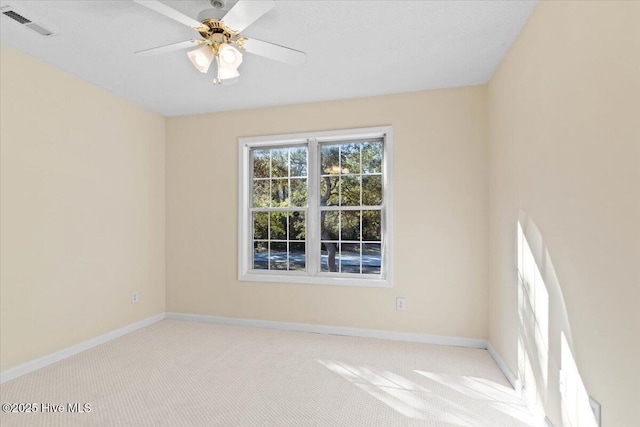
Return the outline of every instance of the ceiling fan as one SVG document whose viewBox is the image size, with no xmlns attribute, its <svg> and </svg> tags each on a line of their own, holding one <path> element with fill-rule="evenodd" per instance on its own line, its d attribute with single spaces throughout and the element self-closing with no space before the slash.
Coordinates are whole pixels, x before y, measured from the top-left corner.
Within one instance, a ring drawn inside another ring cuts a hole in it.
<svg viewBox="0 0 640 427">
<path fill-rule="evenodd" d="M 306 53 L 294 49 L 255 39 L 241 36 L 241 32 L 275 6 L 274 0 L 239 0 L 221 19 L 205 18 L 200 22 L 156 0 L 132 0 L 137 3 L 187 26 L 198 32 L 203 39 L 194 39 L 140 51 L 135 55 L 146 55 L 159 54 L 199 46 L 198 48 L 188 52 L 187 55 L 197 70 L 203 73 L 207 73 L 213 61 L 216 61 L 217 69 L 216 76 L 213 80 L 214 84 L 222 84 L 226 85 L 235 83 L 239 77 L 238 68 L 242 62 L 243 51 L 294 65 L 301 65 L 305 63 L 307 57 Z M 212 2 L 213 6 L 219 8 L 222 2 L 218 0 Z"/>
</svg>

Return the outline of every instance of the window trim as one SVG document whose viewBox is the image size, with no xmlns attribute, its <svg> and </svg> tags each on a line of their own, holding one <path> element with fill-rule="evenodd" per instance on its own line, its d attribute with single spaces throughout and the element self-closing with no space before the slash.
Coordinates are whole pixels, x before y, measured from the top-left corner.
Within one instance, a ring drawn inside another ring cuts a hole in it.
<svg viewBox="0 0 640 427">
<path fill-rule="evenodd" d="M 245 281 L 329 285 L 377 287 L 382 288 L 391 288 L 393 274 L 393 220 L 392 215 L 393 198 L 392 177 L 393 155 L 393 130 L 391 126 L 374 127 L 327 131 L 239 138 L 238 201 L 238 280 Z M 310 217 L 319 211 L 319 185 L 312 185 L 319 177 L 319 155 L 315 155 L 317 162 L 311 162 L 311 151 L 318 152 L 318 144 L 323 143 L 368 139 L 371 138 L 384 138 L 382 172 L 383 197 L 381 225 L 382 231 L 382 254 L 381 275 L 371 275 L 355 274 L 347 276 L 342 273 L 320 272 L 320 253 L 319 240 L 312 245 L 310 236 L 319 236 L 319 221 L 309 221 Z M 307 169 L 308 189 L 305 220 L 307 224 L 306 236 L 307 272 L 288 271 L 285 275 L 280 271 L 265 270 L 258 273 L 251 269 L 252 240 L 250 223 L 251 193 L 252 177 L 248 175 L 252 171 L 251 148 L 280 146 L 284 147 L 301 144 L 308 145 Z"/>
</svg>

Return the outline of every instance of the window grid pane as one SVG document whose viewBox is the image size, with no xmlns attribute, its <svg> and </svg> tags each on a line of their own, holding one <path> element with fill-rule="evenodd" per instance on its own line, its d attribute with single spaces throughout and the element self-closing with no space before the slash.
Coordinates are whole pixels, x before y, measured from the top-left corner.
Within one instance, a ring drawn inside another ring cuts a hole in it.
<svg viewBox="0 0 640 427">
<path fill-rule="evenodd" d="M 382 143 L 378 141 L 362 141 L 356 142 L 322 144 L 319 148 L 321 174 L 319 186 L 320 196 L 320 218 L 321 238 L 320 271 L 350 274 L 381 274 L 381 243 L 382 233 L 381 222 L 383 197 L 382 192 Z"/>
<path fill-rule="evenodd" d="M 253 171 L 252 198 L 253 202 L 252 221 L 253 244 L 252 269 L 257 270 L 306 270 L 306 217 L 305 212 L 307 204 L 307 146 L 283 147 L 251 150 Z M 301 211 L 295 210 L 295 207 L 305 208 Z"/>
</svg>

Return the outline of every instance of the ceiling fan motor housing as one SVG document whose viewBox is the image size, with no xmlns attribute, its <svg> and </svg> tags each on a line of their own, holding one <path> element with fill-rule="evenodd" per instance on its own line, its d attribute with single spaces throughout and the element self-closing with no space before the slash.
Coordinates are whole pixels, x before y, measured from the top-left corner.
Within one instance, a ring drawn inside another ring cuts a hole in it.
<svg viewBox="0 0 640 427">
<path fill-rule="evenodd" d="M 228 43 L 232 41 L 237 34 L 236 32 L 230 29 L 217 19 L 207 19 L 202 22 L 202 27 L 198 29 L 198 31 L 202 37 L 210 41 L 214 46 L 223 43 Z"/>
</svg>

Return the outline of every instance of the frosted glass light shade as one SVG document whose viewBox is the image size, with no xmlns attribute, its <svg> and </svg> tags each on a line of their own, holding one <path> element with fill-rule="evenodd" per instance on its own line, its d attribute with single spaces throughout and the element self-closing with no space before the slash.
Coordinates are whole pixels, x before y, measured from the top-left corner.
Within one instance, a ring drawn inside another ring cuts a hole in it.
<svg viewBox="0 0 640 427">
<path fill-rule="evenodd" d="M 187 54 L 192 63 L 197 70 L 206 74 L 215 56 L 215 54 L 209 45 L 204 45 L 197 49 L 188 52 Z"/>
<path fill-rule="evenodd" d="M 219 46 L 218 52 L 219 64 L 226 68 L 237 69 L 242 62 L 242 53 L 229 44 L 224 43 Z"/>
<path fill-rule="evenodd" d="M 220 80 L 232 79 L 240 76 L 236 68 L 230 67 L 225 66 L 223 61 L 221 60 L 219 55 L 216 57 L 218 68 L 217 78 Z"/>
</svg>

